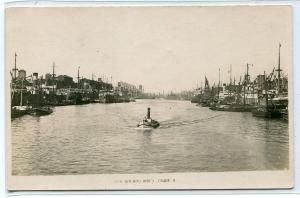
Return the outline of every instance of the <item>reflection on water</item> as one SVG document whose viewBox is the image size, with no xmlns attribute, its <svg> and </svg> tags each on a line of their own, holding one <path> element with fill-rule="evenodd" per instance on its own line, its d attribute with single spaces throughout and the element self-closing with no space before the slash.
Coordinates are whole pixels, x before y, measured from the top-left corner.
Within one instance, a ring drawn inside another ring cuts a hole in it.
<svg viewBox="0 0 300 198">
<path fill-rule="evenodd" d="M 280 120 L 269 120 L 252 117 L 251 113 L 227 112 L 212 111 L 207 108 L 196 106 L 187 101 L 147 100 L 139 100 L 135 103 L 109 104 L 92 104 L 77 106 L 56 107 L 54 113 L 48 116 L 40 117 L 25 116 L 12 121 L 12 167 L 13 175 L 42 175 L 65 174 L 91 174 L 114 173 L 152 173 L 181 172 L 224 171 L 271 170 L 288 169 L 288 124 Z M 145 115 L 147 106 L 152 108 L 152 117 L 161 122 L 161 127 L 153 130 L 144 130 L 136 129 L 136 125 Z"/>
</svg>

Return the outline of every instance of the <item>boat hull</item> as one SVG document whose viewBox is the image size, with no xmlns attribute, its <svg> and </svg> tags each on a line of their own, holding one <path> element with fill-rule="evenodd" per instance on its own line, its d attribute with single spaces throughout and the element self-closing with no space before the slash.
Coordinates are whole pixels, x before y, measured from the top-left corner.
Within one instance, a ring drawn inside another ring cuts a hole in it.
<svg viewBox="0 0 300 198">
<path fill-rule="evenodd" d="M 22 116 L 26 114 L 28 112 L 26 110 L 22 111 L 24 110 L 13 110 L 12 108 L 11 113 L 11 118 L 17 118 Z"/>
<path fill-rule="evenodd" d="M 217 105 L 213 104 L 214 105 L 211 105 L 210 109 L 213 110 L 220 111 L 237 112 L 251 112 L 254 108 L 253 106 L 249 105 L 242 105 L 236 104 L 228 105 L 230 104 L 226 105 L 222 105 L 218 104 Z"/>
<path fill-rule="evenodd" d="M 27 106 L 15 106 L 11 108 L 11 118 L 17 118 L 22 116 L 26 114 L 27 114 L 28 109 Z"/>
<path fill-rule="evenodd" d="M 288 121 L 288 114 L 282 114 L 282 116 L 283 120 Z"/>
<path fill-rule="evenodd" d="M 28 111 L 29 114 L 35 116 L 39 116 L 48 115 L 52 113 L 53 113 L 53 109 L 50 107 L 37 107 L 33 108 L 29 110 Z"/>
<path fill-rule="evenodd" d="M 158 122 L 154 120 L 150 121 L 152 122 L 147 122 L 143 121 L 138 124 L 137 127 L 140 128 L 147 128 L 145 129 L 149 128 L 147 129 L 152 128 L 158 128 L 160 126 L 159 122 Z"/>
<path fill-rule="evenodd" d="M 245 105 L 239 105 L 235 106 L 237 105 L 231 105 L 233 106 L 229 106 L 228 111 L 235 112 L 251 112 L 254 108 L 253 106 L 247 105 L 243 106 Z"/>
<path fill-rule="evenodd" d="M 282 116 L 281 112 L 277 110 L 271 110 L 263 109 L 265 110 L 259 109 L 255 109 L 253 110 L 252 111 L 252 115 L 255 117 L 271 118 L 281 118 Z"/>
</svg>

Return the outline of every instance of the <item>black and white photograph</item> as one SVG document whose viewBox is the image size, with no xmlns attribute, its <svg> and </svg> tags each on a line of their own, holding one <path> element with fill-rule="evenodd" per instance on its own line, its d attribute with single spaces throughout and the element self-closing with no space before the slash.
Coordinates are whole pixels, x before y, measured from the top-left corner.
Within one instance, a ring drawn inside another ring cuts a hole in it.
<svg viewBox="0 0 300 198">
<path fill-rule="evenodd" d="M 293 188 L 293 71 L 293 43 L 292 8 L 288 6 L 109 6 L 79 7 L 10 7 L 5 10 L 5 54 L 6 62 L 8 187 L 12 190 L 32 190 L 139 189 L 268 188 Z"/>
</svg>

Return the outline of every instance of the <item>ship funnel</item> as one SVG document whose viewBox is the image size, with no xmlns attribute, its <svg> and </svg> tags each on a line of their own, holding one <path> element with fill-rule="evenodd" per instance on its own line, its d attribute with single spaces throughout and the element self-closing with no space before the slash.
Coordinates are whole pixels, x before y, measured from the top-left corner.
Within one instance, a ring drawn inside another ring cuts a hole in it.
<svg viewBox="0 0 300 198">
<path fill-rule="evenodd" d="M 150 108 L 148 106 L 147 113 L 147 119 L 150 119 Z"/>
</svg>

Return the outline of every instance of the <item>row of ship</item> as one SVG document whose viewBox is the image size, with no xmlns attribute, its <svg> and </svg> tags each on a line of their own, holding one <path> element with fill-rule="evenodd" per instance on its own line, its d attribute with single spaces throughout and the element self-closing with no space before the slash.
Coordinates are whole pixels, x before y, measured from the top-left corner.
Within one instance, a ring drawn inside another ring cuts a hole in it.
<svg viewBox="0 0 300 198">
<path fill-rule="evenodd" d="M 84 91 L 76 90 L 70 91 L 66 91 L 63 95 L 49 94 L 43 92 L 35 89 L 35 93 L 30 92 L 26 90 L 22 91 L 13 91 L 12 97 L 11 118 L 15 118 L 24 115 L 28 114 L 33 115 L 47 115 L 53 113 L 53 107 L 56 106 L 79 105 L 94 103 L 116 103 L 135 102 L 134 98 L 125 97 L 121 96 L 117 93 L 110 91 L 99 93 L 85 93 Z M 20 104 L 15 104 L 17 100 Z M 99 97 L 95 97 L 96 94 Z"/>
<path fill-rule="evenodd" d="M 212 110 L 217 111 L 244 112 L 252 112 L 252 115 L 256 117 L 271 118 L 280 118 L 287 121 L 288 119 L 288 81 L 287 76 L 284 76 L 280 64 L 280 49 L 281 45 L 279 45 L 279 55 L 277 68 L 274 68 L 272 72 L 259 75 L 253 80 L 250 80 L 249 69 L 250 64 L 247 64 L 247 71 L 244 76 L 244 79 L 240 78 L 239 82 L 230 78 L 230 83 L 221 85 L 219 77 L 219 82 L 217 86 L 210 87 L 208 80 L 205 76 L 205 87 L 196 89 L 194 96 L 191 101 L 192 102 L 203 107 L 208 107 Z M 219 75 L 220 77 L 220 69 L 219 71 Z"/>
<path fill-rule="evenodd" d="M 11 117 L 14 118 L 22 116 L 27 114 L 34 115 L 47 115 L 53 113 L 53 107 L 56 106 L 81 105 L 93 103 L 118 103 L 135 102 L 134 98 L 125 97 L 121 96 L 113 91 L 102 92 L 100 93 L 95 92 L 91 93 L 88 93 L 84 91 L 74 89 L 76 90 L 68 90 L 64 92 L 65 93 L 60 95 L 54 94 L 48 94 L 40 90 L 35 90 L 35 94 L 26 90 L 20 91 L 13 91 L 12 98 L 11 113 Z M 17 100 L 20 104 L 15 104 Z"/>
<path fill-rule="evenodd" d="M 47 86 L 43 79 L 34 74 L 30 76 L 30 80 L 27 80 L 26 74 L 22 75 L 22 71 L 17 75 L 18 70 L 16 64 L 16 53 L 15 56 L 15 66 L 11 73 L 12 79 L 10 84 L 11 96 L 11 118 L 16 118 L 27 114 L 39 116 L 51 114 L 55 106 L 80 105 L 95 103 L 120 103 L 135 102 L 135 98 L 141 97 L 141 92 L 126 90 L 119 90 L 113 87 L 112 84 L 101 81 L 87 80 L 91 83 L 82 82 L 85 80 L 79 78 L 79 70 L 78 73 L 78 83 L 71 83 L 72 86 L 64 86 L 60 88 L 56 87 L 59 81 L 55 82 L 55 72 L 50 78 L 51 85 Z"/>
</svg>

